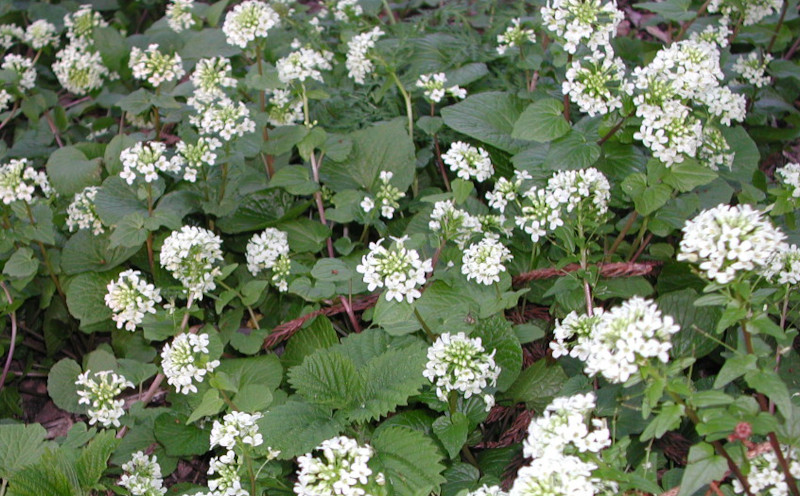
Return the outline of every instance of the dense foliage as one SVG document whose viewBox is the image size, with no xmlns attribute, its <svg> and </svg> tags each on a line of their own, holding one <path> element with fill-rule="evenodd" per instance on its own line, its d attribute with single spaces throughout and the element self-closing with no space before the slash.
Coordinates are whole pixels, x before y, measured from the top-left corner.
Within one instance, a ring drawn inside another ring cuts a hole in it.
<svg viewBox="0 0 800 496">
<path fill-rule="evenodd" d="M 0 496 L 124 494 L 416 496 L 653 494 L 800 495 L 800 414 L 797 347 L 800 259 L 795 212 L 800 205 L 798 0 L 663 0 L 394 1 L 385 0 L 273 1 L 97 0 L 91 4 L 0 1 L 0 224 L 0 313 Z"/>
</svg>

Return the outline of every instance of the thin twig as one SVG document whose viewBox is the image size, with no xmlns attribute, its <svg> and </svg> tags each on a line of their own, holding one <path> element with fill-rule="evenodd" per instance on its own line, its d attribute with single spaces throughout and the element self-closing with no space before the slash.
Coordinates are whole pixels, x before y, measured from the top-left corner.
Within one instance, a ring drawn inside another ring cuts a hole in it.
<svg viewBox="0 0 800 496">
<path fill-rule="evenodd" d="M 696 16 L 683 24 L 678 34 L 673 41 L 676 42 L 680 41 L 691 26 L 699 17 L 703 16 L 711 0 L 706 0 L 697 12 Z"/>
<path fill-rule="evenodd" d="M 780 31 L 783 25 L 788 8 L 788 1 L 784 0 L 783 3 L 779 19 L 774 32 L 766 49 L 766 53 L 770 53 L 772 50 L 776 41 Z"/>
<path fill-rule="evenodd" d="M 10 314 L 11 324 L 11 339 L 8 354 L 2 373 L 0 376 L 0 391 L 2 391 L 13 357 L 15 349 L 15 344 L 17 333 L 17 323 L 15 311 L 13 309 Z M 7 287 L 4 282 L 0 281 L 0 286 L 4 292 L 9 305 L 13 305 L 13 300 Z"/>
</svg>

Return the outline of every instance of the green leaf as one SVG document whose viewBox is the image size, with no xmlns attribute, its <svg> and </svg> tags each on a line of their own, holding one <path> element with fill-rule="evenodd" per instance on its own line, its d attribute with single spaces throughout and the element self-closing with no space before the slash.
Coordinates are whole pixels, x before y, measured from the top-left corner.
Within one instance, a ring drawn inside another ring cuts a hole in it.
<svg viewBox="0 0 800 496">
<path fill-rule="evenodd" d="M 306 218 L 300 218 L 295 220 L 278 226 L 281 230 L 287 232 L 289 245 L 292 252 L 296 253 L 309 252 L 317 252 L 322 250 L 326 240 L 331 234 L 330 229 L 319 222 L 316 222 Z"/>
<path fill-rule="evenodd" d="M 221 411 L 225 404 L 223 400 L 220 397 L 218 390 L 214 389 L 209 389 L 204 394 L 200 405 L 194 409 L 194 410 L 186 421 L 186 424 L 190 424 L 204 417 L 212 417 Z"/>
<path fill-rule="evenodd" d="M 269 185 L 270 188 L 274 188 L 279 187 L 294 195 L 310 195 L 316 191 L 319 187 L 315 182 L 310 179 L 309 171 L 307 167 L 296 165 L 290 165 L 279 169 L 271 179 Z"/>
<path fill-rule="evenodd" d="M 646 2 L 640 3 L 635 6 L 638 9 L 646 9 L 661 15 L 668 20 L 680 22 L 691 20 L 696 16 L 696 12 L 688 10 L 691 4 L 690 0 L 669 0 L 661 2 Z"/>
<path fill-rule="evenodd" d="M 320 170 L 321 179 L 329 187 L 337 192 L 349 189 L 360 189 L 373 190 L 379 182 L 380 171 L 388 171 L 394 173 L 390 183 L 402 191 L 408 190 L 413 180 L 415 168 L 414 145 L 405 127 L 405 120 L 397 119 L 387 123 L 376 124 L 368 128 L 351 133 L 352 150 L 347 160 L 341 161 L 325 160 Z"/>
<path fill-rule="evenodd" d="M 476 489 L 481 478 L 481 471 L 477 468 L 467 463 L 459 462 L 455 462 L 443 472 L 446 482 L 442 484 L 441 493 L 442 496 L 456 496 L 462 491 L 468 491 Z"/>
<path fill-rule="evenodd" d="M 571 127 L 569 122 L 563 116 L 564 107 L 561 101 L 550 98 L 546 98 L 533 103 L 526 108 L 519 117 L 514 126 L 511 136 L 516 139 L 530 140 L 538 142 L 548 142 L 561 137 L 570 131 Z"/>
<path fill-rule="evenodd" d="M 188 424 L 181 418 L 170 413 L 163 413 L 156 418 L 154 426 L 154 436 L 165 449 L 167 454 L 171 456 L 186 457 L 205 454 L 210 448 L 209 435 L 209 431 L 200 429 L 192 424 Z"/>
<path fill-rule="evenodd" d="M 123 97 L 115 105 L 126 112 L 136 115 L 142 114 L 150 109 L 152 102 L 153 94 L 147 90 L 141 88 Z"/>
<path fill-rule="evenodd" d="M 82 371 L 80 365 L 72 359 L 64 358 L 55 364 L 50 370 L 48 377 L 47 389 L 49 395 L 57 407 L 68 412 L 75 413 L 86 413 L 86 407 L 78 404 L 77 388 L 75 382 Z"/>
<path fill-rule="evenodd" d="M 451 416 L 442 416 L 435 420 L 432 426 L 433 431 L 444 447 L 451 459 L 456 459 L 462 448 L 466 442 L 469 429 L 469 420 L 463 413 L 457 412 Z"/>
<path fill-rule="evenodd" d="M 47 175 L 52 186 L 60 195 L 69 197 L 82 191 L 85 187 L 99 185 L 101 181 L 101 174 L 102 168 L 99 159 L 87 160 L 86 156 L 77 148 L 69 146 L 54 151 L 49 157 L 46 165 Z"/>
<path fill-rule="evenodd" d="M 756 369 L 757 356 L 748 354 L 734 354 L 726 359 L 715 380 L 714 385 L 714 389 L 720 389 L 724 387 L 732 381 L 745 374 L 747 371 Z"/>
<path fill-rule="evenodd" d="M 46 451 L 38 463 L 27 467 L 18 472 L 8 487 L 8 496 L 80 496 L 84 493 L 81 490 L 74 464 L 68 459 L 62 450 L 56 451 Z"/>
<path fill-rule="evenodd" d="M 239 390 L 250 384 L 259 384 L 274 390 L 281 384 L 283 373 L 283 369 L 277 356 L 273 354 L 268 354 L 255 357 L 232 359 L 223 359 L 217 370 L 228 374 L 232 379 Z"/>
<path fill-rule="evenodd" d="M 108 272 L 98 273 L 93 272 L 76 275 L 70 282 L 66 290 L 67 304 L 70 312 L 73 316 L 81 321 L 81 326 L 83 327 L 111 320 L 112 313 L 111 309 L 105 305 L 105 296 L 107 292 L 107 285 L 118 276 L 116 272 Z"/>
<path fill-rule="evenodd" d="M 518 378 L 505 393 L 504 396 L 510 398 L 515 402 L 525 402 L 528 406 L 538 410 L 543 409 L 561 389 L 568 378 L 560 366 L 556 365 L 548 366 L 545 360 L 540 360 L 521 372 Z"/>
<path fill-rule="evenodd" d="M 311 451 L 323 441 L 339 434 L 344 427 L 331 414 L 330 410 L 304 402 L 290 401 L 271 409 L 258 421 L 259 430 L 262 434 L 265 445 L 281 451 L 279 458 L 286 460 Z"/>
<path fill-rule="evenodd" d="M 645 429 L 641 436 L 642 441 L 654 438 L 661 438 L 667 431 L 678 428 L 684 413 L 684 408 L 680 405 L 669 403 L 662 404 L 661 410 Z"/>
<path fill-rule="evenodd" d="M 557 139 L 551 143 L 545 161 L 545 166 L 553 170 L 572 169 L 584 169 L 592 165 L 599 159 L 601 150 L 594 140 L 589 138 L 585 135 L 576 129 L 571 129 L 569 133 Z"/>
<path fill-rule="evenodd" d="M 513 128 L 521 113 L 521 103 L 516 97 L 509 93 L 499 92 L 485 92 L 470 96 L 460 103 L 443 108 L 441 114 L 445 124 L 454 130 L 507 152 L 514 154 L 525 148 L 527 142 L 512 138 Z"/>
<path fill-rule="evenodd" d="M 726 460 L 721 456 L 715 454 L 714 449 L 709 443 L 701 442 L 691 447 L 688 456 L 688 463 L 682 477 L 678 496 L 691 496 L 699 489 L 711 482 L 723 479 L 728 468 Z"/>
<path fill-rule="evenodd" d="M 27 279 L 35 275 L 39 266 L 39 261 L 36 257 L 32 249 L 27 247 L 20 247 L 7 260 L 3 269 L 3 273 L 14 279 Z"/>
<path fill-rule="evenodd" d="M 511 323 L 501 316 L 495 316 L 494 318 L 483 320 L 476 326 L 471 336 L 481 338 L 484 349 L 490 353 L 495 350 L 494 361 L 502 369 L 496 384 L 499 391 L 504 391 L 512 385 L 519 375 L 522 367 L 522 351 L 521 346 L 513 330 Z"/>
<path fill-rule="evenodd" d="M 686 357 L 691 356 L 698 358 L 706 355 L 714 350 L 717 345 L 716 341 L 707 336 L 716 326 L 716 322 L 719 317 L 719 310 L 713 307 L 697 307 L 692 304 L 697 300 L 698 294 L 694 289 L 685 289 L 664 294 L 657 299 L 658 306 L 664 314 L 672 316 L 680 327 L 680 331 L 672 336 L 672 355 L 678 357 Z"/>
<path fill-rule="evenodd" d="M 61 256 L 61 267 L 65 274 L 74 275 L 83 272 L 101 272 L 109 270 L 123 263 L 136 253 L 139 247 L 129 248 L 122 247 L 111 248 L 108 234 L 95 235 L 89 230 L 82 229 L 77 232 L 65 243 Z"/>
<path fill-rule="evenodd" d="M 720 129 L 734 155 L 733 165 L 729 168 L 724 168 L 719 171 L 720 175 L 724 178 L 742 183 L 751 183 L 753 175 L 758 168 L 761 158 L 757 145 L 742 126 L 731 127 L 723 126 Z"/>
<path fill-rule="evenodd" d="M 315 264 L 311 271 L 311 275 L 316 279 L 322 281 L 337 282 L 350 280 L 353 276 L 353 272 L 341 259 L 325 258 L 320 258 Z"/>
<path fill-rule="evenodd" d="M 338 343 L 338 337 L 329 319 L 324 316 L 318 316 L 308 327 L 301 329 L 290 338 L 286 345 L 285 351 L 281 357 L 284 366 L 288 368 L 301 364 L 304 358 L 312 354 L 319 349 L 326 349 Z"/>
<path fill-rule="evenodd" d="M 667 201 L 672 197 L 672 188 L 665 184 L 657 184 L 657 185 L 647 187 L 640 196 L 634 198 L 635 207 L 637 212 L 644 216 L 649 215 L 665 205 Z"/>
<path fill-rule="evenodd" d="M 95 209 L 97 214 L 105 225 L 115 225 L 125 217 L 131 214 L 138 213 L 143 218 L 149 216 L 146 204 L 137 197 L 135 192 L 128 186 L 124 180 L 117 176 L 112 176 L 105 180 L 102 186 L 95 197 Z"/>
<path fill-rule="evenodd" d="M 780 412 L 785 418 L 790 419 L 792 415 L 792 404 L 790 394 L 786 385 L 777 373 L 771 370 L 749 370 L 744 374 L 745 380 L 749 386 L 765 396 L 774 402 Z"/>
<path fill-rule="evenodd" d="M 363 386 L 360 376 L 353 361 L 336 350 L 322 350 L 305 358 L 301 365 L 290 369 L 288 376 L 289 382 L 298 393 L 312 403 L 329 408 L 338 409 L 348 406 Z"/>
<path fill-rule="evenodd" d="M 433 440 L 419 431 L 397 426 L 381 430 L 369 443 L 376 451 L 369 463 L 375 472 L 381 472 L 385 474 L 387 487 L 391 488 L 395 496 L 418 496 L 436 492 L 439 486 L 445 479 L 440 475 L 444 468 L 440 455 Z"/>
<path fill-rule="evenodd" d="M 382 294 L 378 300 L 374 309 L 373 316 L 373 322 L 381 327 L 389 334 L 395 336 L 399 336 L 409 334 L 421 329 L 421 325 L 414 315 L 414 307 L 410 304 L 404 301 L 400 302 L 393 300 L 387 300 Z"/>
<path fill-rule="evenodd" d="M 98 482 L 107 468 L 109 458 L 116 448 L 120 441 L 116 437 L 115 431 L 111 430 L 107 430 L 99 433 L 95 436 L 81 452 L 75 463 L 75 469 L 80 486 L 86 490 L 93 488 Z"/>
<path fill-rule="evenodd" d="M 459 178 L 455 178 L 452 182 L 453 197 L 456 204 L 461 204 L 468 198 L 470 194 L 474 189 L 474 185 L 471 181 L 467 181 Z"/>
<path fill-rule="evenodd" d="M 13 424 L 0 425 L 0 479 L 10 479 L 20 470 L 37 462 L 45 451 L 45 445 L 46 430 L 39 424 L 28 424 L 30 425 Z"/>
<path fill-rule="evenodd" d="M 115 228 L 109 237 L 110 245 L 115 248 L 132 249 L 137 249 L 143 245 L 147 239 L 149 231 L 145 226 L 146 220 L 143 216 L 138 213 L 134 213 L 124 217 L 117 223 Z"/>
<path fill-rule="evenodd" d="M 667 171 L 662 180 L 669 185 L 681 192 L 686 192 L 691 191 L 697 187 L 711 183 L 718 177 L 717 173 L 708 167 L 699 163 L 696 160 L 686 159 L 682 162 L 673 164 Z"/>
</svg>

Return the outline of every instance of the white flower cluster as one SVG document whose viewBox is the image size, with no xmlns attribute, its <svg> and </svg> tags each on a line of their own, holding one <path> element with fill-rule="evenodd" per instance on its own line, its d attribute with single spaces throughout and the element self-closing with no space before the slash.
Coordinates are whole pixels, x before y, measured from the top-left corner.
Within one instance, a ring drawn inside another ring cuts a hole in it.
<svg viewBox="0 0 800 496">
<path fill-rule="evenodd" d="M 700 269 L 707 278 L 721 284 L 730 283 L 742 272 L 762 271 L 768 267 L 773 259 L 777 247 L 785 239 L 785 235 L 778 229 L 759 211 L 747 204 L 732 206 L 722 204 L 711 209 L 705 210 L 692 219 L 688 220 L 683 228 L 684 237 L 680 244 L 677 260 L 698 264 Z"/>
<path fill-rule="evenodd" d="M 275 228 L 268 228 L 261 233 L 254 235 L 249 241 L 246 248 L 246 257 L 248 270 L 255 276 L 263 270 L 272 270 L 272 283 L 283 293 L 288 290 L 288 283 L 287 279 L 291 270 L 291 261 L 289 257 L 288 234 Z"/>
<path fill-rule="evenodd" d="M 609 45 L 612 38 L 616 35 L 617 27 L 624 17 L 623 12 L 618 9 L 614 0 L 603 3 L 602 0 L 549 0 L 547 6 L 541 9 L 544 26 L 554 34 L 556 38 L 563 42 L 565 50 L 571 54 L 576 53 L 580 44 L 584 43 L 590 50 L 594 51 L 599 47 Z"/>
<path fill-rule="evenodd" d="M 64 16 L 64 24 L 67 31 L 67 36 L 70 42 L 85 45 L 91 43 L 95 27 L 108 27 L 108 24 L 98 12 L 93 12 L 91 4 L 83 4 L 74 12 Z"/>
<path fill-rule="evenodd" d="M 766 53 L 762 58 L 756 50 L 746 55 L 740 55 L 736 60 L 733 66 L 733 70 L 741 76 L 745 82 L 758 88 L 770 85 L 771 77 L 765 74 L 768 65 L 773 59 L 772 55 Z"/>
<path fill-rule="evenodd" d="M 497 485 L 491 486 L 485 484 L 474 491 L 468 492 L 465 496 L 508 496 L 508 493 L 504 491 Z"/>
<path fill-rule="evenodd" d="M 791 197 L 796 199 L 800 199 L 800 163 L 788 163 L 775 171 L 775 176 L 781 186 L 788 191 Z"/>
<path fill-rule="evenodd" d="M 690 35 L 690 39 L 694 41 L 703 41 L 716 44 L 721 48 L 727 47 L 729 43 L 728 38 L 733 34 L 725 19 L 720 19 L 717 24 L 710 24 L 701 32 L 694 32 Z"/>
<path fill-rule="evenodd" d="M 367 485 L 373 482 L 380 485 L 385 484 L 385 480 L 382 474 L 374 474 L 367 464 L 375 451 L 368 445 L 360 445 L 353 439 L 344 436 L 340 436 L 324 441 L 311 452 L 299 457 L 297 461 L 299 468 L 297 480 L 293 491 L 299 496 L 368 496 Z"/>
<path fill-rule="evenodd" d="M 168 160 L 165 155 L 166 151 L 166 144 L 159 142 L 137 142 L 136 144 L 123 150 L 120 155 L 120 159 L 124 169 L 120 173 L 120 177 L 125 180 L 127 184 L 132 185 L 137 177 L 141 177 L 146 183 L 150 183 L 158 179 L 158 171 L 176 173 L 180 172 L 180 167 L 179 162 Z"/>
<path fill-rule="evenodd" d="M 502 244 L 498 239 L 496 235 L 486 235 L 480 242 L 470 245 L 464 252 L 462 260 L 462 273 L 466 275 L 468 280 L 475 279 L 479 284 L 490 285 L 500 280 L 500 273 L 507 271 L 503 264 L 513 258 L 509 249 Z"/>
<path fill-rule="evenodd" d="M 2 24 L 0 27 L 0 46 L 6 50 L 10 48 L 19 40 L 23 40 L 25 36 L 24 31 L 20 27 L 13 24 Z"/>
<path fill-rule="evenodd" d="M 6 89 L 0 89 L 0 113 L 6 110 L 14 99 L 14 96 L 9 93 Z"/>
<path fill-rule="evenodd" d="M 209 493 L 198 493 L 198 496 L 249 496 L 250 493 L 242 487 L 242 482 L 239 470 L 243 462 L 237 457 L 235 452 L 230 450 L 223 455 L 211 458 L 207 474 L 209 475 L 208 483 Z M 215 475 L 218 477 L 211 479 L 211 475 Z"/>
<path fill-rule="evenodd" d="M 221 57 L 199 59 L 191 78 L 195 91 L 193 97 L 197 102 L 204 103 L 209 103 L 217 99 L 227 97 L 223 88 L 232 88 L 236 86 L 236 79 L 232 77 L 232 68 L 229 59 Z"/>
<path fill-rule="evenodd" d="M 86 44 L 76 43 L 71 43 L 56 54 L 56 61 L 52 64 L 52 69 L 62 87 L 76 95 L 84 95 L 101 87 L 105 79 L 110 79 L 112 76 L 103 62 L 99 52 L 90 50 Z"/>
<path fill-rule="evenodd" d="M 243 102 L 235 102 L 225 97 L 205 105 L 195 101 L 198 114 L 190 116 L 190 122 L 198 128 L 202 135 L 217 135 L 225 141 L 229 141 L 235 136 L 241 137 L 247 133 L 255 132 L 255 123 L 250 117 L 250 111 Z"/>
<path fill-rule="evenodd" d="M 428 361 L 422 375 L 435 385 L 437 397 L 444 402 L 448 402 L 450 391 L 457 391 L 464 394 L 464 398 L 469 398 L 473 395 L 480 395 L 486 405 L 486 412 L 495 404 L 493 394 L 484 391 L 490 387 L 494 387 L 501 371 L 494 361 L 495 349 L 490 354 L 486 352 L 479 337 L 469 338 L 462 332 L 457 334 L 443 333 L 429 348 L 427 354 Z"/>
<path fill-rule="evenodd" d="M 163 480 L 160 466 L 155 455 L 151 457 L 145 455 L 141 450 L 132 455 L 132 459 L 122 465 L 123 474 L 120 479 L 119 484 L 124 487 L 134 496 L 159 496 L 167 493 L 167 488 L 163 487 Z"/>
<path fill-rule="evenodd" d="M 785 476 L 774 451 L 769 451 L 750 460 L 750 471 L 747 475 L 747 479 L 750 486 L 750 493 L 755 494 L 773 496 L 788 496 L 792 494 L 786 482 Z M 781 444 L 781 450 L 788 464 L 789 472 L 794 479 L 800 479 L 800 465 L 799 456 L 796 448 Z M 734 478 L 732 484 L 735 493 L 741 494 L 745 492 L 744 488 L 739 480 Z"/>
<path fill-rule="evenodd" d="M 369 244 L 369 254 L 363 256 L 360 264 L 356 268 L 357 272 L 363 274 L 363 280 L 368 286 L 369 291 L 373 291 L 377 288 L 386 288 L 385 297 L 387 301 L 395 300 L 399 302 L 406 300 L 409 304 L 422 295 L 418 287 L 426 282 L 426 274 L 432 272 L 432 261 L 428 259 L 423 261 L 416 250 L 408 249 L 404 246 L 405 238 L 392 238 L 393 242 L 389 249 L 383 246 L 383 239 Z"/>
<path fill-rule="evenodd" d="M 531 241 L 535 243 L 557 228 L 565 224 L 561 216 L 561 211 L 557 204 L 554 206 L 553 201 L 553 197 L 549 190 L 533 187 L 522 194 L 523 200 L 520 215 L 515 216 L 515 225 L 531 236 Z"/>
<path fill-rule="evenodd" d="M 53 191 L 44 172 L 37 172 L 33 167 L 29 166 L 26 158 L 20 159 L 12 159 L 6 164 L 0 164 L 0 196 L 4 204 L 8 205 L 15 201 L 20 201 L 31 202 L 37 186 L 47 198 Z"/>
<path fill-rule="evenodd" d="M 335 20 L 341 22 L 346 22 L 358 20 L 363 15 L 363 8 L 359 5 L 358 0 L 337 0 L 333 6 L 332 11 Z"/>
<path fill-rule="evenodd" d="M 478 182 L 482 182 L 490 178 L 494 173 L 494 168 L 491 162 L 488 152 L 482 148 L 477 148 L 464 142 L 458 141 L 453 143 L 447 152 L 442 155 L 442 159 L 459 178 L 468 180 L 473 176 Z"/>
<path fill-rule="evenodd" d="M 453 200 L 444 200 L 435 203 L 428 225 L 431 231 L 435 233 L 444 240 L 453 240 L 462 249 L 473 235 L 482 232 L 482 225 L 479 218 L 472 215 L 465 211 L 455 207 Z"/>
<path fill-rule="evenodd" d="M 567 316 L 555 329 L 555 342 L 550 344 L 554 357 L 567 354 L 570 347 L 569 355 L 586 362 L 585 372 L 592 377 L 599 373 L 612 383 L 623 383 L 639 371 L 639 366 L 655 358 L 666 364 L 669 359 L 669 351 L 672 347 L 671 336 L 680 330 L 671 316 L 663 315 L 654 302 L 637 297 L 633 298 L 605 312 L 597 308 L 593 316 L 579 316 L 574 312 Z"/>
<path fill-rule="evenodd" d="M 263 437 L 258 431 L 258 427 L 256 423 L 262 416 L 260 413 L 250 414 L 238 411 L 234 411 L 225 415 L 222 423 L 215 419 L 214 421 L 210 436 L 210 445 L 212 449 L 216 446 L 220 446 L 229 450 L 233 450 L 237 445 L 246 444 L 255 447 L 263 444 Z"/>
<path fill-rule="evenodd" d="M 269 30 L 280 23 L 280 18 L 276 11 L 267 3 L 259 0 L 249 0 L 237 5 L 227 14 L 222 28 L 228 44 L 238 46 L 243 49 L 247 48 L 248 44 L 258 39 L 267 38 Z"/>
<path fill-rule="evenodd" d="M 721 167 L 732 167 L 735 155 L 719 128 L 710 125 L 703 128 L 702 145 L 698 153 L 698 157 L 713 170 L 717 170 Z"/>
<path fill-rule="evenodd" d="M 182 58 L 177 54 L 170 56 L 164 54 L 158 50 L 159 44 L 150 44 L 147 49 L 143 51 L 137 47 L 133 47 L 131 50 L 129 65 L 133 73 L 134 78 L 148 81 L 152 86 L 157 87 L 166 82 L 181 80 L 185 73 L 182 64 Z"/>
<path fill-rule="evenodd" d="M 40 19 L 30 24 L 25 31 L 24 38 L 26 42 L 35 50 L 39 50 L 47 46 L 53 45 L 58 43 L 58 35 L 55 25 L 42 19 Z"/>
<path fill-rule="evenodd" d="M 90 186 L 85 188 L 80 192 L 75 194 L 73 200 L 67 208 L 67 218 L 66 223 L 71 233 L 78 229 L 91 229 L 94 235 L 98 235 L 105 232 L 103 225 L 95 209 L 94 200 L 100 187 Z"/>
<path fill-rule="evenodd" d="M 566 79 L 562 85 L 562 93 L 569 94 L 571 100 L 578 104 L 581 111 L 591 116 L 607 114 L 622 107 L 622 93 L 632 93 L 633 85 L 626 80 L 624 64 L 620 58 L 598 50 L 581 59 L 575 60 L 566 72 Z"/>
<path fill-rule="evenodd" d="M 706 10 L 711 13 L 715 13 L 720 12 L 723 16 L 723 22 L 731 24 L 731 20 L 742 20 L 745 26 L 756 24 L 764 18 L 771 15 L 779 10 L 782 4 L 782 0 L 749 0 L 745 1 L 733 0 L 711 0 Z"/>
<path fill-rule="evenodd" d="M 509 202 L 515 202 L 519 197 L 523 182 L 532 179 L 531 175 L 527 171 L 521 170 L 515 170 L 513 182 L 501 176 L 497 181 L 492 191 L 486 193 L 485 197 L 490 207 L 498 210 L 503 213 Z"/>
<path fill-rule="evenodd" d="M 535 30 L 523 27 L 522 23 L 520 18 L 515 18 L 511 20 L 511 25 L 507 27 L 504 33 L 497 36 L 497 40 L 498 44 L 497 51 L 499 55 L 504 55 L 511 47 L 519 47 L 525 42 L 536 43 L 536 36 L 534 31 Z"/>
<path fill-rule="evenodd" d="M 202 300 L 204 293 L 214 290 L 216 286 L 214 279 L 221 273 L 219 268 L 213 265 L 222 260 L 221 239 L 213 233 L 205 229 L 193 226 L 183 226 L 180 231 L 173 231 L 165 240 L 161 248 L 160 259 L 161 266 L 170 271 L 174 278 L 181 282 L 187 292 L 189 297 Z"/>
<path fill-rule="evenodd" d="M 10 53 L 4 56 L 2 65 L 0 65 L 0 69 L 14 73 L 17 78 L 17 83 L 20 92 L 31 89 L 35 86 L 36 76 L 33 60 L 17 54 Z"/>
<path fill-rule="evenodd" d="M 706 110 L 723 124 L 730 125 L 731 121 L 742 121 L 746 112 L 746 97 L 734 93 L 728 88 L 719 85 L 724 76 L 720 66 L 720 52 L 716 44 L 696 38 L 675 43 L 659 51 L 650 65 L 634 69 L 636 115 L 642 119 L 639 131 L 634 136 L 650 148 L 654 156 L 668 166 L 681 162 L 687 157 L 703 156 L 704 137 L 704 125 L 694 113 L 695 107 Z M 717 164 L 709 163 L 712 167 Z"/>
<path fill-rule="evenodd" d="M 291 125 L 304 120 L 303 104 L 301 100 L 294 97 L 291 90 L 275 89 L 269 101 L 268 116 L 268 122 L 275 127 Z"/>
<path fill-rule="evenodd" d="M 194 0 L 171 0 L 167 7 L 165 15 L 169 26 L 174 32 L 181 32 L 194 26 L 196 22 L 193 17 L 192 12 L 194 5 Z"/>
<path fill-rule="evenodd" d="M 107 286 L 107 293 L 104 299 L 106 304 L 113 312 L 112 320 L 116 323 L 118 329 L 124 328 L 129 331 L 135 331 L 136 327 L 141 323 L 146 313 L 156 313 L 155 304 L 161 302 L 160 290 L 153 285 L 148 283 L 141 277 L 141 272 L 134 270 L 126 270 L 119 275 L 118 279 L 110 282 Z"/>
<path fill-rule="evenodd" d="M 333 58 L 333 53 L 326 51 L 317 51 L 307 47 L 301 47 L 276 62 L 276 66 L 279 80 L 286 84 L 296 81 L 304 82 L 310 78 L 324 83 L 320 70 L 332 70 L 331 62 Z"/>
<path fill-rule="evenodd" d="M 376 200 L 380 210 L 380 215 L 385 218 L 392 219 L 395 212 L 399 205 L 398 200 L 405 197 L 405 193 L 401 191 L 395 186 L 390 183 L 393 176 L 392 171 L 381 171 L 379 176 L 380 182 L 375 200 L 370 196 L 365 196 L 360 205 L 363 210 L 368 213 L 376 206 Z"/>
<path fill-rule="evenodd" d="M 348 70 L 348 76 L 352 78 L 357 84 L 364 84 L 366 77 L 374 70 L 374 65 L 368 56 L 368 52 L 374 47 L 376 42 L 384 33 L 380 28 L 376 27 L 370 31 L 354 36 L 347 44 L 348 49 L 346 60 L 346 67 Z"/>
<path fill-rule="evenodd" d="M 215 151 L 222 146 L 221 141 L 214 137 L 199 137 L 196 142 L 192 144 L 181 141 L 176 144 L 176 154 L 170 161 L 173 167 L 183 168 L 183 179 L 190 182 L 195 182 L 199 171 L 205 166 L 212 166 L 216 165 L 217 157 Z"/>
<path fill-rule="evenodd" d="M 211 360 L 209 354 L 209 334 L 200 334 L 182 333 L 175 337 L 171 343 L 165 344 L 161 352 L 162 362 L 162 368 L 169 384 L 175 386 L 177 391 L 182 394 L 197 393 L 197 388 L 193 382 L 201 383 L 207 373 L 211 372 L 220 364 L 219 360 Z"/>
<path fill-rule="evenodd" d="M 772 262 L 765 270 L 764 276 L 780 285 L 788 284 L 797 285 L 800 281 L 800 247 L 786 243 L 780 243 L 773 256 Z"/>
<path fill-rule="evenodd" d="M 89 405 L 88 413 L 90 426 L 98 423 L 105 427 L 115 426 L 120 427 L 120 419 L 124 414 L 124 401 L 115 399 L 124 389 L 133 388 L 134 384 L 127 380 L 124 376 L 118 375 L 109 370 L 94 373 L 94 379 L 89 378 L 91 371 L 87 371 L 79 375 L 75 383 L 79 388 L 77 392 L 79 399 L 78 404 Z"/>
<path fill-rule="evenodd" d="M 416 82 L 417 87 L 424 89 L 424 97 L 432 102 L 439 103 L 447 93 L 454 98 L 464 99 L 467 94 L 466 90 L 456 85 L 451 86 L 446 88 L 447 79 L 445 73 L 434 73 L 430 74 L 422 74 Z"/>
</svg>

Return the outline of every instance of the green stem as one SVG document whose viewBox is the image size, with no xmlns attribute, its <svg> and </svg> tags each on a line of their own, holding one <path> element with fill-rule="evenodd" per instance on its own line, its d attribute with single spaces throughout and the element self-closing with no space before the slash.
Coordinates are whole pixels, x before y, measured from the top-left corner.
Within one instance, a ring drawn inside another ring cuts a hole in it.
<svg viewBox="0 0 800 496">
<path fill-rule="evenodd" d="M 788 8 L 788 1 L 784 0 L 783 2 L 779 20 L 776 26 L 775 32 L 774 32 L 766 49 L 767 54 L 771 52 L 773 48 L 778 36 L 781 29 L 783 25 Z"/>
<path fill-rule="evenodd" d="M 41 250 L 43 259 L 48 270 L 49 275 L 57 291 L 64 301 L 66 302 L 65 293 L 55 272 L 53 266 L 43 242 L 36 240 L 37 244 Z M 37 223 L 32 213 L 30 205 L 27 201 L 24 201 L 27 213 L 32 226 L 36 227 Z"/>
<path fill-rule="evenodd" d="M 629 220 L 625 224 L 615 240 L 612 245 L 605 257 L 605 262 L 610 262 L 611 258 L 612 257 L 637 218 L 638 214 L 635 210 L 630 216 Z"/>
<path fill-rule="evenodd" d="M 258 320 L 251 306 L 245 305 L 250 317 L 254 324 L 256 329 L 260 329 L 258 324 Z M 216 281 L 226 289 L 234 292 L 238 298 L 243 299 L 243 297 L 240 292 L 226 284 L 221 280 Z"/>
<path fill-rule="evenodd" d="M 155 267 L 153 246 L 154 236 L 153 231 L 149 231 L 146 243 L 146 247 L 151 274 L 155 275 Z M 147 183 L 148 207 L 148 216 L 151 217 L 153 216 L 153 207 L 152 188 L 151 183 Z"/>
<path fill-rule="evenodd" d="M 431 330 L 426 323 L 416 307 L 414 307 L 414 312 L 415 316 L 422 327 L 424 332 L 431 341 L 432 342 L 436 342 L 436 336 Z"/>
<path fill-rule="evenodd" d="M 312 127 L 311 126 L 309 112 L 309 100 L 308 100 L 306 88 L 304 83 L 301 83 L 302 97 L 303 106 L 304 112 L 304 125 L 308 128 Z"/>
<path fill-rule="evenodd" d="M 251 484 L 251 496 L 256 496 L 256 479 L 255 474 L 253 468 L 252 460 L 248 450 L 244 455 L 246 462 L 247 469 L 249 476 Z"/>
<path fill-rule="evenodd" d="M 227 182 L 228 172 L 229 166 L 227 162 L 222 164 L 222 174 L 220 190 L 219 195 L 219 203 L 221 204 L 223 200 L 225 195 Z"/>
<path fill-rule="evenodd" d="M 394 71 L 389 71 L 395 83 L 402 95 L 405 103 L 406 112 L 407 116 L 409 136 L 413 139 L 413 111 L 412 102 L 409 94 L 404 87 L 402 83 L 399 79 L 397 75 Z"/>
<path fill-rule="evenodd" d="M 390 5 L 389 6 L 388 0 L 382 0 L 382 3 L 387 14 L 388 19 L 390 24 L 395 24 L 397 23 L 397 19 L 395 17 Z"/>
<path fill-rule="evenodd" d="M 261 156 L 265 166 L 268 178 L 271 178 L 274 174 L 274 156 L 262 152 Z M 259 44 L 256 49 L 257 51 L 257 67 L 259 76 L 263 76 L 263 54 L 262 54 L 264 47 Z M 260 109 L 262 113 L 266 112 L 266 90 L 260 90 L 259 97 Z M 262 133 L 263 139 L 265 143 L 269 141 L 269 132 L 266 124 L 265 123 Z"/>
</svg>

